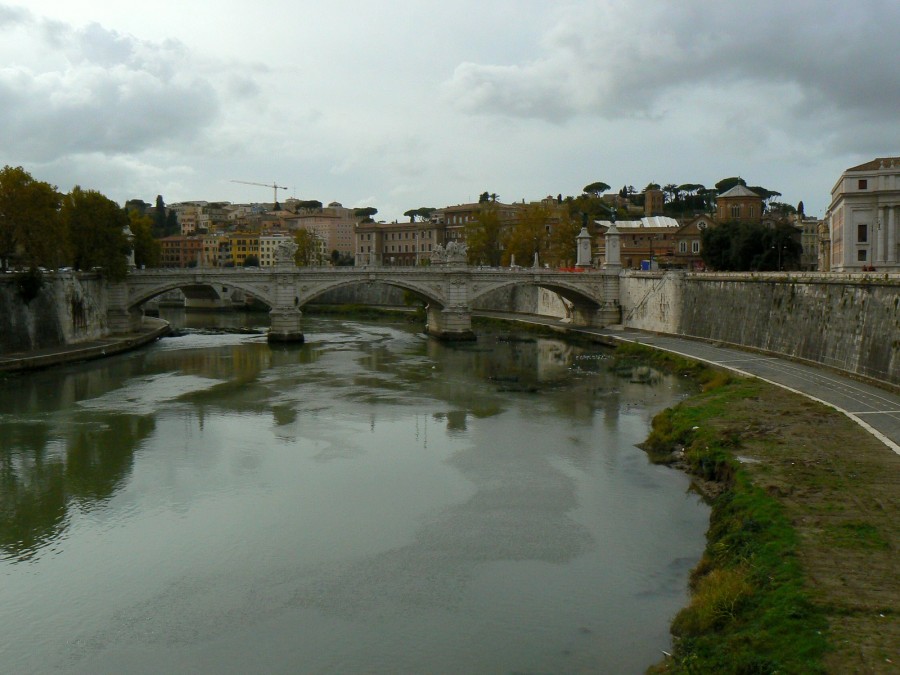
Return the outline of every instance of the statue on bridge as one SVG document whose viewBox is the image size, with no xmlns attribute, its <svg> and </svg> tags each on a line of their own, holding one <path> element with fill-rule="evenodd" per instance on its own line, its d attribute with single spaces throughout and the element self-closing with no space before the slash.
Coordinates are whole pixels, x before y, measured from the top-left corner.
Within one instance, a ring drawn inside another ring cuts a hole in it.
<svg viewBox="0 0 900 675">
<path fill-rule="evenodd" d="M 274 255 L 276 267 L 295 266 L 295 254 L 299 247 L 297 243 L 292 240 L 288 240 L 280 243 L 275 247 Z"/>
<path fill-rule="evenodd" d="M 431 259 L 432 264 L 440 264 L 465 265 L 467 261 L 467 248 L 465 244 L 451 241 L 445 247 L 439 244 L 432 250 Z"/>
</svg>

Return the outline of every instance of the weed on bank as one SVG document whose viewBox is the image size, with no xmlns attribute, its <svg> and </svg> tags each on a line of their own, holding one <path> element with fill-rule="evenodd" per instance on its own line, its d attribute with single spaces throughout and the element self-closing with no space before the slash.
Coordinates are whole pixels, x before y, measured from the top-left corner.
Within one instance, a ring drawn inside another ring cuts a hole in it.
<svg viewBox="0 0 900 675">
<path fill-rule="evenodd" d="M 673 619 L 674 653 L 649 671 L 655 673 L 824 673 L 823 656 L 827 650 L 827 621 L 822 611 L 813 603 L 805 587 L 804 573 L 798 557 L 798 537 L 778 500 L 756 486 L 738 459 L 741 434 L 710 423 L 727 417 L 732 404 L 759 395 L 762 382 L 732 378 L 729 374 L 668 354 L 631 346 L 617 352 L 623 359 L 649 359 L 653 364 L 695 378 L 704 391 L 655 417 L 651 433 L 643 447 L 654 462 L 673 465 L 691 473 L 712 504 L 706 551 L 691 576 L 691 603 Z"/>
</svg>

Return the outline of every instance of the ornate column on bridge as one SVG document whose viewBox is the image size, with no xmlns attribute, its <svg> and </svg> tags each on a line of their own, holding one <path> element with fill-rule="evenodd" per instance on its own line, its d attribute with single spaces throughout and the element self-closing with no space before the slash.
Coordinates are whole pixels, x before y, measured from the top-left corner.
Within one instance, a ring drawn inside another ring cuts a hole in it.
<svg viewBox="0 0 900 675">
<path fill-rule="evenodd" d="M 577 256 L 576 267 L 592 267 L 592 254 L 591 237 L 588 232 L 586 223 L 585 221 L 577 238 Z M 586 221 L 586 213 L 584 219 Z"/>
<path fill-rule="evenodd" d="M 447 301 L 441 307 L 430 301 L 426 308 L 426 333 L 443 340 L 456 341 L 469 341 L 477 339 L 471 327 L 471 308 L 470 304 L 469 271 L 466 266 L 466 245 L 450 242 L 445 249 L 439 244 L 432 253 L 432 265 L 441 267 L 448 272 L 447 280 L 443 282 L 443 294 Z"/>
<path fill-rule="evenodd" d="M 280 343 L 303 342 L 304 338 L 301 325 L 302 313 L 299 307 L 299 302 L 294 275 L 296 268 L 294 260 L 294 255 L 298 247 L 296 243 L 291 241 L 279 244 L 275 251 L 275 279 L 274 302 L 270 312 L 270 326 L 267 337 L 270 343 Z"/>
<path fill-rule="evenodd" d="M 615 218 L 613 217 L 611 224 L 605 235 L 605 260 L 602 265 L 602 269 L 612 271 L 618 273 L 622 269 L 621 260 L 620 233 L 615 224 Z"/>
</svg>

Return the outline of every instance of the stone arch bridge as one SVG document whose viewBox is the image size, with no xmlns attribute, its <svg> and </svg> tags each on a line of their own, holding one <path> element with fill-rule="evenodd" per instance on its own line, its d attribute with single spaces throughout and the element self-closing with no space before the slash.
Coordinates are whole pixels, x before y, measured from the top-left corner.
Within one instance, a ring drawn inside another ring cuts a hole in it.
<svg viewBox="0 0 900 675">
<path fill-rule="evenodd" d="M 620 322 L 618 271 L 590 270 L 576 273 L 536 268 L 481 268 L 462 265 L 437 265 L 411 268 L 379 267 L 298 268 L 292 265 L 279 265 L 272 268 L 205 268 L 132 270 L 124 281 L 110 284 L 108 291 L 109 325 L 113 333 L 134 331 L 139 326 L 145 302 L 168 291 L 176 289 L 200 290 L 214 284 L 244 291 L 270 307 L 271 325 L 268 337 L 271 342 L 304 341 L 301 322 L 303 306 L 328 291 L 344 286 L 380 282 L 407 290 L 421 298 L 426 305 L 426 333 L 448 340 L 470 340 L 475 338 L 471 325 L 472 305 L 478 298 L 512 285 L 534 285 L 553 291 L 567 301 L 573 325 L 600 327 Z"/>
</svg>

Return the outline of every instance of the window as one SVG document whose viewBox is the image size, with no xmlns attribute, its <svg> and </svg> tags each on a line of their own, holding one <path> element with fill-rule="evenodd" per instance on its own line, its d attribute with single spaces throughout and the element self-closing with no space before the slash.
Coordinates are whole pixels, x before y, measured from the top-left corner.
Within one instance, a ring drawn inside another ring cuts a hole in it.
<svg viewBox="0 0 900 675">
<path fill-rule="evenodd" d="M 685 241 L 680 241 L 679 244 L 679 252 L 682 253 L 686 253 L 687 251 L 687 242 Z"/>
<path fill-rule="evenodd" d="M 740 205 L 732 205 L 731 208 L 731 217 L 734 218 L 740 218 L 741 214 L 741 209 Z"/>
<path fill-rule="evenodd" d="M 867 224 L 862 223 L 857 225 L 857 239 L 858 243 L 866 243 L 868 238 L 868 228 Z"/>
<path fill-rule="evenodd" d="M 858 189 L 861 190 L 867 190 L 867 179 L 859 179 L 858 182 Z"/>
<path fill-rule="evenodd" d="M 867 261 L 867 252 L 865 249 L 861 249 L 857 251 L 858 258 L 857 256 L 858 261 L 863 262 Z"/>
<path fill-rule="evenodd" d="M 696 254 L 700 252 L 700 241 L 696 240 L 692 242 L 692 251 L 695 255 Z"/>
</svg>

